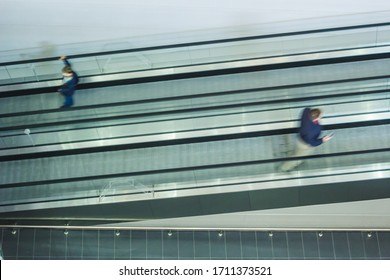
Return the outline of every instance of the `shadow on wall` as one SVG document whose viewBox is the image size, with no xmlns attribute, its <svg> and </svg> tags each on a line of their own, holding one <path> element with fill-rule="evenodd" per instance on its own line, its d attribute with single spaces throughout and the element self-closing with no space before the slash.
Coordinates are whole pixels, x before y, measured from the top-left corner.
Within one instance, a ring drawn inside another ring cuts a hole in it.
<svg viewBox="0 0 390 280">
<path fill-rule="evenodd" d="M 36 52 L 30 53 L 21 53 L 20 55 L 22 60 L 37 59 L 42 58 L 53 57 L 58 56 L 56 52 L 57 48 L 57 46 L 47 41 L 42 41 L 43 42 L 40 42 L 38 48 L 37 46 Z"/>
</svg>

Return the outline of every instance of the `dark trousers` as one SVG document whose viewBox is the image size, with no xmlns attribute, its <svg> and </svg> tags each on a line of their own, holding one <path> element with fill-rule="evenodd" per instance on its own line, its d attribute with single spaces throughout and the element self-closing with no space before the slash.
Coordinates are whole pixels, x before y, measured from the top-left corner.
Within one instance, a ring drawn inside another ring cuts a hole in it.
<svg viewBox="0 0 390 280">
<path fill-rule="evenodd" d="M 64 102 L 63 107 L 70 107 L 74 104 L 73 97 L 72 95 L 63 95 L 65 99 Z"/>
</svg>

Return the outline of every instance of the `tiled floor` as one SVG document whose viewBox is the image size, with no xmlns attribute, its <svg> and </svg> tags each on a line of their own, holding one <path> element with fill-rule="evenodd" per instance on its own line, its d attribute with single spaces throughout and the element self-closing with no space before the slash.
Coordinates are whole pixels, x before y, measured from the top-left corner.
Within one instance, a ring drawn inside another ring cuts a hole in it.
<svg viewBox="0 0 390 280">
<path fill-rule="evenodd" d="M 300 260 L 309 259 L 390 259 L 390 232 L 372 232 L 370 236 L 369 232 L 347 232 L 343 231 L 319 233 L 311 231 L 300 232 L 296 231 L 289 232 L 281 231 L 276 232 L 232 231 L 221 232 L 213 231 L 189 231 L 129 230 L 117 232 L 112 230 L 70 230 L 65 235 L 63 230 L 51 229 L 18 229 L 14 231 L 10 229 L 1 229 L 1 241 L 4 259 L 147 259 L 193 259 L 197 260 L 224 259 L 296 259 Z"/>
</svg>

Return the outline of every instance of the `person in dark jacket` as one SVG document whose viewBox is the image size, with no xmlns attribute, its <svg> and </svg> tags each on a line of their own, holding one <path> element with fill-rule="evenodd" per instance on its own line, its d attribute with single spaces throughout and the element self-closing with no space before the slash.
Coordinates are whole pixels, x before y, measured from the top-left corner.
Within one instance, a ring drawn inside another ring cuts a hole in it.
<svg viewBox="0 0 390 280">
<path fill-rule="evenodd" d="M 318 146 L 325 142 L 329 141 L 333 137 L 326 135 L 328 136 L 321 137 L 321 133 L 322 129 L 319 123 L 322 116 L 321 110 L 317 108 L 311 109 L 306 107 L 303 111 L 300 122 L 299 132 L 296 146 L 295 151 L 293 155 L 294 157 L 305 156 L 312 154 L 314 149 L 313 148 Z M 293 161 L 288 161 L 281 165 L 281 171 L 289 171 L 302 163 L 302 160 L 297 160 Z"/>
<path fill-rule="evenodd" d="M 63 61 L 65 65 L 62 70 L 63 79 L 62 81 L 63 83 L 60 89 L 58 90 L 64 97 L 65 98 L 64 103 L 61 107 L 62 108 L 67 108 L 71 107 L 74 103 L 73 99 L 73 95 L 75 92 L 77 85 L 79 81 L 79 78 L 76 72 L 74 72 L 69 62 L 64 55 L 59 59 Z"/>
</svg>

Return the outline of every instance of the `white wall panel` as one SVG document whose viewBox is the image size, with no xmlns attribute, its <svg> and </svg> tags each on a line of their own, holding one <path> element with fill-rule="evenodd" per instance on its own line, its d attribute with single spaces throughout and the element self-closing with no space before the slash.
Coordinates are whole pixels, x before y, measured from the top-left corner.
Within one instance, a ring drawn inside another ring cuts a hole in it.
<svg viewBox="0 0 390 280">
<path fill-rule="evenodd" d="M 298 0 L 293 1 L 277 0 L 273 1 L 257 0 L 228 1 L 224 0 L 199 0 L 193 1 L 171 0 L 167 1 L 153 0 L 137 1 L 115 0 L 111 1 L 101 0 L 65 0 L 0 0 L 2 15 L 0 19 L 0 32 L 2 39 L 0 46 L 0 61 L 19 60 L 25 58 L 43 57 L 75 53 L 107 50 L 111 48 L 135 47 L 141 45 L 154 45 L 165 42 L 196 41 L 207 39 L 254 35 L 285 30 L 301 30 L 314 27 L 355 24 L 383 21 L 387 16 L 382 13 L 373 17 L 369 12 L 390 11 L 390 2 L 381 0 L 334 0 L 320 1 Z M 295 21 L 286 25 L 285 21 Z M 308 23 L 308 18 L 313 20 Z M 330 17 L 343 16 L 335 18 Z"/>
</svg>

